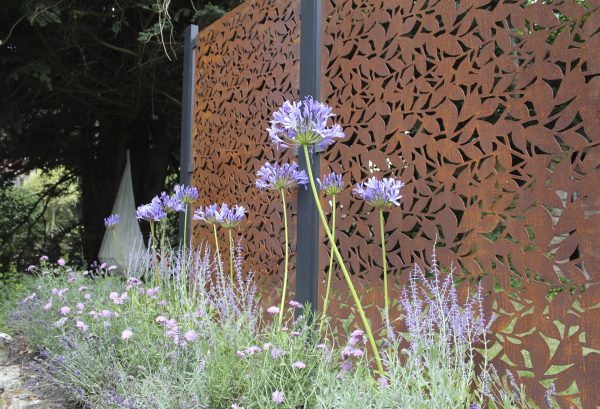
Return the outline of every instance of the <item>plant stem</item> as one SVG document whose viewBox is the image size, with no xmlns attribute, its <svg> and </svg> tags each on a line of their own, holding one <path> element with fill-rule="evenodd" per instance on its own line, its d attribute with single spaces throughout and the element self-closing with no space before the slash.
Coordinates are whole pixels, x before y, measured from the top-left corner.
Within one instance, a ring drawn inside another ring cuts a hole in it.
<svg viewBox="0 0 600 409">
<path fill-rule="evenodd" d="M 280 307 L 279 318 L 279 326 L 281 326 L 283 317 L 287 287 L 288 275 L 289 249 L 289 244 L 288 229 L 286 203 L 285 197 L 285 193 L 284 189 L 280 189 L 281 196 L 283 208 L 284 229 L 285 241 L 285 248 L 284 271 L 284 278 L 282 292 L 282 298 Z"/>
<path fill-rule="evenodd" d="M 329 266 L 328 268 L 326 293 L 323 308 L 322 317 L 319 328 L 319 333 L 322 333 L 322 331 L 329 304 L 329 300 L 330 294 L 331 284 L 333 269 L 333 251 L 330 251 Z M 332 235 L 335 240 L 336 222 L 336 195 L 332 195 L 332 218 L 331 229 Z"/>
<path fill-rule="evenodd" d="M 219 243 L 218 239 L 216 223 L 214 223 L 213 226 L 213 232 L 215 241 L 216 253 L 219 261 L 221 260 L 221 256 L 219 247 Z M 219 268 L 221 267 L 220 265 Z"/>
<path fill-rule="evenodd" d="M 383 208 L 379 208 L 379 213 L 380 233 L 381 243 L 382 256 L 383 270 L 384 291 L 385 305 L 385 317 L 389 322 L 389 300 L 388 287 L 387 270 L 386 249 L 385 240 L 384 225 Z"/>
<path fill-rule="evenodd" d="M 309 179 L 314 199 L 316 203 L 320 218 L 334 254 L 345 278 L 352 296 L 357 308 L 369 340 L 371 347 L 373 350 L 378 370 L 382 377 L 385 373 L 378 349 L 370 326 L 360 300 L 353 285 L 352 280 L 343 260 L 332 234 L 328 226 L 319 198 L 315 184 L 310 163 L 310 157 L 308 149 L 308 146 L 304 145 L 304 152 L 307 170 L 308 170 Z"/>
<path fill-rule="evenodd" d="M 156 222 L 150 221 L 151 239 L 151 245 L 153 252 L 154 259 L 156 271 L 155 278 L 155 282 L 156 286 L 160 288 L 159 275 L 158 263 L 156 251 L 155 239 L 154 224 Z"/>
<path fill-rule="evenodd" d="M 183 266 L 183 271 L 182 273 L 184 285 L 184 298 L 187 293 L 188 285 L 187 273 L 186 268 L 187 262 L 186 255 L 187 245 L 186 241 L 187 237 L 187 227 L 188 207 L 189 205 L 186 201 L 185 205 L 184 222 L 183 246 L 183 258 L 182 262 Z"/>
<path fill-rule="evenodd" d="M 233 229 L 229 228 L 228 229 L 229 243 L 230 249 L 229 266 L 231 282 L 234 283 L 233 264 L 233 259 L 234 255 L 233 242 L 231 230 Z"/>
</svg>

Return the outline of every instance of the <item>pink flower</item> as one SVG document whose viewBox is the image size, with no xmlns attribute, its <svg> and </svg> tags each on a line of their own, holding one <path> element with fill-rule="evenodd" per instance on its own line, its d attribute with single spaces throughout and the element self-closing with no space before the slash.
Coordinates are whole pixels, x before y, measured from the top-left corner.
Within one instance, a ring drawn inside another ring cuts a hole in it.
<svg viewBox="0 0 600 409">
<path fill-rule="evenodd" d="M 63 258 L 59 258 L 57 261 L 57 264 L 60 266 L 64 266 L 66 263 L 64 259 Z"/>
<path fill-rule="evenodd" d="M 85 309 L 85 305 L 82 303 L 77 303 L 77 305 L 76 305 L 78 310 L 81 311 L 83 311 Z"/>
<path fill-rule="evenodd" d="M 107 270 L 110 271 L 114 270 L 118 268 L 116 265 L 112 265 L 110 266 L 109 266 Z"/>
<path fill-rule="evenodd" d="M 159 315 L 155 320 L 155 322 L 163 324 L 161 323 L 163 323 L 167 321 L 168 321 L 167 317 L 166 317 L 163 315 Z"/>
<path fill-rule="evenodd" d="M 260 347 L 256 346 L 251 346 L 245 350 L 245 354 L 250 355 L 252 355 L 261 351 Z"/>
<path fill-rule="evenodd" d="M 59 289 L 58 294 L 57 292 L 58 297 L 63 297 L 64 295 L 68 290 L 68 288 L 64 288 L 60 290 Z"/>
<path fill-rule="evenodd" d="M 245 358 L 245 353 L 242 351 L 237 351 L 236 354 L 240 359 Z"/>
<path fill-rule="evenodd" d="M 66 315 L 70 313 L 71 309 L 69 306 L 62 306 L 59 311 L 61 315 Z"/>
<path fill-rule="evenodd" d="M 82 332 L 86 332 L 87 331 L 89 327 L 82 321 L 78 320 L 76 320 L 76 327 L 80 329 Z"/>
<path fill-rule="evenodd" d="M 57 295 L 59 290 L 56 288 L 52 288 L 51 292 L 53 296 L 54 295 Z"/>
<path fill-rule="evenodd" d="M 160 291 L 160 287 L 153 287 L 155 288 L 150 288 L 146 290 L 146 295 L 151 298 L 153 298 L 157 296 Z"/>
<path fill-rule="evenodd" d="M 283 355 L 284 353 L 285 352 L 280 349 L 276 348 L 273 348 L 271 351 L 271 356 L 273 360 L 277 359 Z"/>
<path fill-rule="evenodd" d="M 30 265 L 27 267 L 27 271 L 29 272 L 33 271 L 36 267 L 35 265 Z"/>
<path fill-rule="evenodd" d="M 102 263 L 99 268 L 102 270 L 103 269 L 107 266 L 107 263 Z"/>
<path fill-rule="evenodd" d="M 263 349 L 266 351 L 270 349 L 272 346 L 272 344 L 270 343 L 264 343 L 263 345 Z"/>
<path fill-rule="evenodd" d="M 295 308 L 302 308 L 302 304 L 297 301 L 293 300 L 290 300 L 288 304 L 292 307 Z"/>
<path fill-rule="evenodd" d="M 110 318 L 112 314 L 110 310 L 105 310 L 107 309 L 100 311 L 100 316 L 104 318 Z"/>
<path fill-rule="evenodd" d="M 302 369 L 306 368 L 306 364 L 301 361 L 298 361 L 292 364 L 292 368 L 297 369 Z"/>
<path fill-rule="evenodd" d="M 279 308 L 275 306 L 272 306 L 267 308 L 267 312 L 272 315 L 274 315 L 280 313 L 280 309 Z"/>
<path fill-rule="evenodd" d="M 199 337 L 198 333 L 197 332 L 193 330 L 188 330 L 184 335 L 184 339 L 188 342 L 195 342 Z"/>
<path fill-rule="evenodd" d="M 52 299 L 49 299 L 48 301 L 43 307 L 44 310 L 47 311 L 52 307 Z"/>
<path fill-rule="evenodd" d="M 276 391 L 272 393 L 272 401 L 277 404 L 280 404 L 284 402 L 285 400 L 285 395 L 283 391 Z"/>
<path fill-rule="evenodd" d="M 132 330 L 128 328 L 122 331 L 121 338 L 124 340 L 128 340 L 133 334 Z"/>
<path fill-rule="evenodd" d="M 47 257 L 49 256 L 43 255 L 40 257 L 40 261 L 48 261 L 49 258 Z"/>
<path fill-rule="evenodd" d="M 119 298 L 119 294 L 116 292 L 111 292 L 109 295 L 109 299 L 114 301 L 115 299 Z"/>
<path fill-rule="evenodd" d="M 383 377 L 379 377 L 377 381 L 382 389 L 387 388 L 389 386 L 389 382 L 387 378 Z"/>
</svg>

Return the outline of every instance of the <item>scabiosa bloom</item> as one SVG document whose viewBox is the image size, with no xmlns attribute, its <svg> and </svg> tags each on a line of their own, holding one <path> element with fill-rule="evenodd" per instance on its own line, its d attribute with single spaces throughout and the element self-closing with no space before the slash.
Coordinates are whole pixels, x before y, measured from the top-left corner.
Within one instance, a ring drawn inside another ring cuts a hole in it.
<svg viewBox="0 0 600 409">
<path fill-rule="evenodd" d="M 358 183 L 353 191 L 353 193 L 375 207 L 380 209 L 385 207 L 389 207 L 393 205 L 399 206 L 399 201 L 402 196 L 400 194 L 400 190 L 404 187 L 404 183 L 394 178 L 384 178 L 380 180 L 375 177 L 371 177 L 365 182 Z"/>
<path fill-rule="evenodd" d="M 212 225 L 218 223 L 219 206 L 215 203 L 205 207 L 200 207 L 195 210 L 193 217 L 194 220 L 200 220 Z"/>
<path fill-rule="evenodd" d="M 272 315 L 278 314 L 280 311 L 280 309 L 279 308 L 275 306 L 272 306 L 267 308 L 267 312 Z"/>
<path fill-rule="evenodd" d="M 188 330 L 184 335 L 184 339 L 188 342 L 194 342 L 199 338 L 199 334 L 195 331 L 193 330 Z"/>
<path fill-rule="evenodd" d="M 302 308 L 302 304 L 297 301 L 293 300 L 290 300 L 288 303 L 291 307 L 296 308 Z"/>
<path fill-rule="evenodd" d="M 27 267 L 27 271 L 29 272 L 33 272 L 31 271 L 35 270 L 36 266 L 34 265 L 30 265 Z"/>
<path fill-rule="evenodd" d="M 278 348 L 272 348 L 271 351 L 271 356 L 273 360 L 277 359 L 284 355 L 285 352 L 282 350 Z"/>
<path fill-rule="evenodd" d="M 119 214 L 112 214 L 104 219 L 104 222 L 106 229 L 114 227 L 119 224 L 120 220 L 120 218 Z"/>
<path fill-rule="evenodd" d="M 284 402 L 285 400 L 285 395 L 283 391 L 276 391 L 272 393 L 272 401 L 277 404 L 280 404 Z"/>
<path fill-rule="evenodd" d="M 245 354 L 250 355 L 252 355 L 261 352 L 261 348 L 257 346 L 249 346 L 244 352 Z"/>
<path fill-rule="evenodd" d="M 59 311 L 61 315 L 66 315 L 70 313 L 71 309 L 69 306 L 62 306 Z"/>
<path fill-rule="evenodd" d="M 64 259 L 63 258 L 59 258 L 57 261 L 57 264 L 60 266 L 65 266 L 66 263 Z"/>
<path fill-rule="evenodd" d="M 331 173 L 324 175 L 322 181 L 319 179 L 317 179 L 320 189 L 327 195 L 336 195 L 342 192 L 344 188 L 344 184 L 342 176 L 343 175 L 332 172 Z"/>
<path fill-rule="evenodd" d="M 389 385 L 389 381 L 387 378 L 383 377 L 379 377 L 377 380 L 378 383 L 381 389 L 384 389 L 388 387 Z M 479 409 L 479 407 L 476 408 L 470 407 L 470 409 Z"/>
<path fill-rule="evenodd" d="M 245 218 L 245 214 L 246 210 L 243 206 L 233 205 L 230 209 L 227 204 L 222 204 L 221 208 L 217 215 L 217 221 L 224 227 L 229 229 L 237 227 L 241 221 Z"/>
<path fill-rule="evenodd" d="M 306 364 L 305 363 L 301 361 L 296 361 L 298 362 L 294 362 L 291 366 L 295 369 L 304 369 L 306 368 Z"/>
<path fill-rule="evenodd" d="M 77 305 L 76 306 L 79 311 L 83 311 L 85 309 L 85 305 L 82 303 L 77 303 Z"/>
<path fill-rule="evenodd" d="M 40 257 L 40 261 L 43 262 L 44 262 L 49 260 L 49 257 L 45 255 L 43 255 Z"/>
<path fill-rule="evenodd" d="M 160 198 L 162 203 L 163 209 L 166 213 L 171 213 L 183 211 L 185 210 L 185 206 L 183 202 L 176 195 L 170 196 L 165 193 L 167 192 L 162 192 Z"/>
<path fill-rule="evenodd" d="M 198 191 L 196 187 L 191 186 L 179 185 L 175 185 L 175 194 L 174 196 L 178 198 L 182 203 L 187 204 L 191 203 L 198 199 Z"/>
<path fill-rule="evenodd" d="M 136 211 L 136 217 L 150 222 L 156 222 L 161 220 L 166 217 L 166 212 L 164 211 L 162 203 L 159 197 L 154 197 L 150 203 L 143 205 L 139 206 Z"/>
<path fill-rule="evenodd" d="M 328 127 L 329 118 L 334 118 L 331 107 L 315 100 L 308 95 L 302 102 L 292 102 L 286 101 L 280 109 L 273 114 L 271 125 L 267 130 L 272 142 L 279 148 L 284 149 L 291 146 L 308 146 L 312 148 L 316 146 L 322 149 L 335 142 L 335 139 L 344 137 L 343 131 L 340 125 L 336 123 Z"/>
<path fill-rule="evenodd" d="M 52 299 L 49 299 L 48 301 L 43 307 L 44 310 L 47 311 L 52 307 Z"/>
<path fill-rule="evenodd" d="M 131 329 L 130 330 L 129 328 L 122 331 L 121 337 L 123 340 L 127 340 L 132 337 L 133 333 Z"/>
<path fill-rule="evenodd" d="M 261 167 L 257 173 L 256 185 L 260 190 L 269 189 L 279 190 L 291 188 L 296 185 L 304 185 L 308 184 L 308 178 L 304 170 L 299 170 L 297 162 L 286 164 L 271 163 L 267 162 Z"/>
<path fill-rule="evenodd" d="M 80 320 L 76 320 L 75 326 L 81 330 L 82 332 L 86 332 L 87 331 L 89 327 L 84 322 Z"/>
</svg>

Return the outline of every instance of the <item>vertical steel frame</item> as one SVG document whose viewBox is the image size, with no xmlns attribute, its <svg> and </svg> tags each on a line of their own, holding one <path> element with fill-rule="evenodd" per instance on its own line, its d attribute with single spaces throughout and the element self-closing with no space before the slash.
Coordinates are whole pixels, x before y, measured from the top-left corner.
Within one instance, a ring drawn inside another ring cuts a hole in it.
<svg viewBox="0 0 600 409">
<path fill-rule="evenodd" d="M 180 164 L 180 183 L 184 185 L 191 185 L 193 169 L 192 146 L 193 142 L 194 106 L 194 102 L 195 94 L 194 90 L 195 80 L 195 60 L 196 40 L 198 32 L 198 25 L 191 25 L 186 28 L 184 43 L 183 74 L 182 99 L 182 108 Z M 179 241 L 183 243 L 183 236 L 185 220 L 184 214 L 180 213 L 179 220 Z M 191 215 L 188 214 L 186 239 L 185 241 L 189 246 L 191 235 Z"/>
</svg>

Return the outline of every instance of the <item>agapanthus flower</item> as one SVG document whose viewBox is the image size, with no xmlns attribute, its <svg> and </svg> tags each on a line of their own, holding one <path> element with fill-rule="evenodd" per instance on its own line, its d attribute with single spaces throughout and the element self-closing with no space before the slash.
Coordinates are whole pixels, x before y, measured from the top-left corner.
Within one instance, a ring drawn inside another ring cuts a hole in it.
<svg viewBox="0 0 600 409">
<path fill-rule="evenodd" d="M 123 340 L 127 340 L 132 337 L 133 333 L 131 329 L 130 330 L 129 328 L 122 331 L 121 337 Z"/>
<path fill-rule="evenodd" d="M 336 195 L 342 192 L 344 188 L 344 184 L 342 176 L 343 175 L 332 172 L 331 173 L 324 175 L 322 179 L 317 179 L 320 189 L 327 195 Z"/>
<path fill-rule="evenodd" d="M 110 228 L 114 227 L 119 224 L 120 220 L 120 218 L 119 214 L 112 214 L 104 219 L 104 223 L 106 228 Z"/>
<path fill-rule="evenodd" d="M 191 203 L 198 199 L 198 191 L 196 187 L 191 186 L 179 185 L 175 185 L 175 192 L 174 196 L 178 198 L 182 203 Z"/>
<path fill-rule="evenodd" d="M 167 213 L 181 212 L 185 210 L 185 206 L 183 202 L 176 195 L 170 196 L 165 193 L 167 192 L 162 192 L 160 196 L 161 204 L 162 202 L 163 210 Z"/>
<path fill-rule="evenodd" d="M 139 206 L 136 211 L 136 217 L 150 222 L 156 222 L 161 220 L 166 217 L 166 213 L 163 208 L 161 200 L 158 196 L 155 196 L 150 203 Z"/>
<path fill-rule="evenodd" d="M 301 361 L 296 361 L 298 362 L 294 362 L 291 366 L 295 369 L 304 369 L 306 368 L 306 364 L 305 363 Z"/>
<path fill-rule="evenodd" d="M 245 218 L 245 214 L 246 210 L 243 206 L 233 205 L 230 209 L 227 204 L 222 204 L 221 208 L 217 215 L 217 221 L 224 227 L 229 229 L 234 228 Z"/>
<path fill-rule="evenodd" d="M 285 395 L 283 391 L 276 391 L 272 393 L 272 401 L 277 404 L 280 404 L 284 402 L 285 400 Z"/>
<path fill-rule="evenodd" d="M 257 175 L 256 185 L 260 190 L 269 189 L 279 190 L 291 188 L 296 185 L 304 185 L 308 184 L 308 178 L 306 172 L 303 170 L 299 170 L 297 162 L 288 163 L 284 164 L 272 163 L 267 162 L 258 170 Z"/>
<path fill-rule="evenodd" d="M 389 207 L 393 205 L 399 206 L 399 201 L 402 196 L 400 194 L 400 190 L 404 187 L 404 183 L 394 178 L 384 178 L 380 180 L 375 177 L 371 177 L 365 182 L 358 183 L 353 191 L 353 193 L 375 207 L 380 209 L 385 207 Z"/>
<path fill-rule="evenodd" d="M 196 209 L 193 215 L 193 220 L 199 220 L 203 221 L 208 224 L 214 224 L 218 223 L 219 206 L 215 203 L 205 207 L 200 206 L 200 207 Z"/>
<path fill-rule="evenodd" d="M 340 125 L 336 123 L 328 127 L 329 118 L 336 116 L 332 113 L 332 108 L 325 104 L 319 102 L 308 96 L 301 102 L 294 102 L 286 101 L 280 109 L 275 112 L 267 130 L 272 142 L 279 148 L 283 149 L 292 146 L 307 146 L 311 148 L 315 146 L 322 149 L 335 142 L 335 139 L 344 137 L 343 131 Z"/>
</svg>

